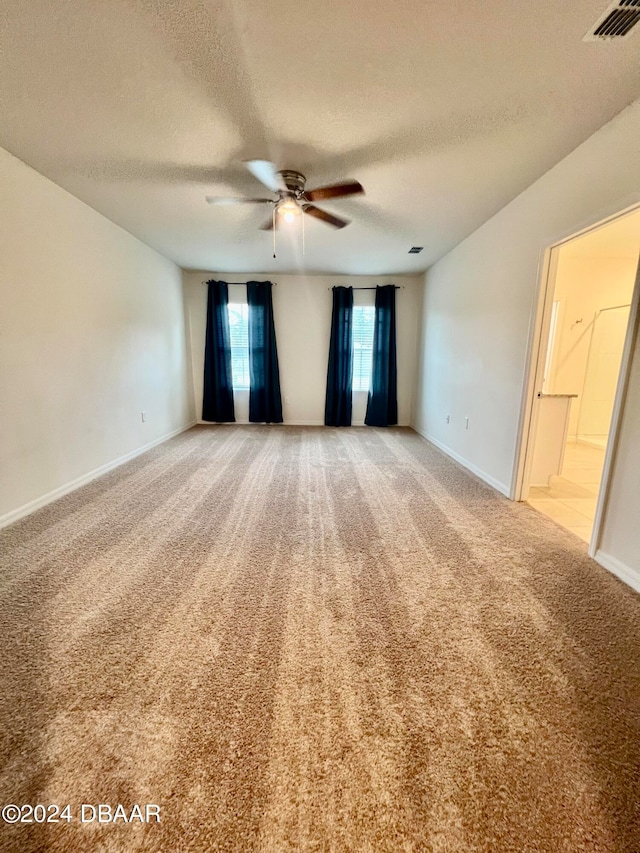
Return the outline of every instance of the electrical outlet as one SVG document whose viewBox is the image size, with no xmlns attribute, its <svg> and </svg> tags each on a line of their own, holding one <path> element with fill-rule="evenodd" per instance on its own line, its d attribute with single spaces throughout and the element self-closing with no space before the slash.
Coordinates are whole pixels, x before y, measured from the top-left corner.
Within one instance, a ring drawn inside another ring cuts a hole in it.
<svg viewBox="0 0 640 853">
<path fill-rule="evenodd" d="M 147 421 L 147 413 L 144 411 L 142 411 L 141 414 L 141 420 L 143 423 Z"/>
<path fill-rule="evenodd" d="M 465 429 L 468 430 L 469 428 L 469 417 L 466 417 L 465 420 Z"/>
<path fill-rule="evenodd" d="M 448 413 L 445 417 L 445 420 L 448 425 L 450 422 L 450 416 Z"/>
</svg>

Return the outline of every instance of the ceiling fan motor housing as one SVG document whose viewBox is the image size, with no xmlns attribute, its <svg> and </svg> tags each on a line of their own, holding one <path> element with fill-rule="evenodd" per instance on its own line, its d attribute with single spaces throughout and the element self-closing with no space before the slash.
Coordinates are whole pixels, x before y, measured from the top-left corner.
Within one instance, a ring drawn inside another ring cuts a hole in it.
<svg viewBox="0 0 640 853">
<path fill-rule="evenodd" d="M 306 181 L 306 177 L 302 174 L 296 171 L 290 170 L 282 170 L 279 172 L 288 190 L 296 196 L 304 192 Z"/>
</svg>

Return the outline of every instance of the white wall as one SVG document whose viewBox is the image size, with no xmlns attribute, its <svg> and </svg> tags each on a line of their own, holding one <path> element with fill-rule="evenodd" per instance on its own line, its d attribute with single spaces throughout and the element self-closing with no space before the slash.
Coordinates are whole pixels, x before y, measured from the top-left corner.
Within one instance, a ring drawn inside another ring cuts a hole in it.
<svg viewBox="0 0 640 853">
<path fill-rule="evenodd" d="M 0 148 L 0 184 L 2 196 L 2 226 L 0 230 L 0 286 L 2 294 L 0 317 L 0 523 L 6 523 L 67 490 L 70 484 L 186 426 L 195 418 L 187 353 L 180 268 Z M 147 411 L 148 421 L 142 424 L 141 411 Z"/>
<path fill-rule="evenodd" d="M 404 286 L 397 294 L 398 421 L 402 425 L 411 424 L 415 379 L 415 361 L 422 288 L 421 276 L 388 276 L 382 277 L 348 276 L 282 275 L 263 273 L 230 274 L 199 271 L 184 273 L 184 279 L 191 338 L 194 390 L 197 414 L 201 415 L 207 294 L 207 287 L 201 282 L 213 278 L 227 281 L 270 280 L 278 284 L 273 290 L 274 314 L 279 361 L 284 423 L 293 424 L 323 424 L 332 304 L 331 286 L 337 285 L 365 287 L 394 283 Z M 354 393 L 353 424 L 363 423 L 366 406 L 366 392 Z M 248 392 L 235 393 L 237 422 L 246 422 L 248 418 Z M 355 291 L 354 298 L 356 304 L 374 303 L 375 291 Z M 229 301 L 246 301 L 246 287 L 229 287 Z"/>
<path fill-rule="evenodd" d="M 526 377 L 527 351 L 531 345 L 541 265 L 546 247 L 574 232 L 640 200 L 640 103 L 634 103 L 557 165 L 437 263 L 426 274 L 415 425 L 417 429 L 505 493 L 511 492 L 516 464 L 516 452 Z M 614 525 L 610 513 L 606 520 L 602 547 L 610 558 L 624 560 L 628 569 L 640 573 L 640 467 L 634 447 L 640 440 L 640 381 L 630 391 L 611 495 L 612 508 L 625 503 L 624 522 Z M 445 414 L 453 415 L 450 425 L 445 424 Z M 469 416 L 469 430 L 464 429 L 464 417 Z M 633 515 L 637 523 L 625 523 Z"/>
</svg>

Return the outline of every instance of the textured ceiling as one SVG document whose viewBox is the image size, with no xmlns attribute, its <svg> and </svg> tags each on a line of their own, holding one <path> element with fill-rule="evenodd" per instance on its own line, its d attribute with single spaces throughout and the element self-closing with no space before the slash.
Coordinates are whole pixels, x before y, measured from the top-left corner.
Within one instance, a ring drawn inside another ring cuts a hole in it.
<svg viewBox="0 0 640 853">
<path fill-rule="evenodd" d="M 0 53 L 3 69 L 0 97 L 0 142 L 2 146 L 182 266 L 226 272 L 260 270 L 375 274 L 413 272 L 425 269 L 640 94 L 639 33 L 617 44 L 583 43 L 582 37 L 608 4 L 608 0 L 489 0 L 485 2 L 404 0 L 391 3 L 374 0 L 275 0 L 4 0 L 0 6 Z M 258 229 L 266 213 L 262 207 L 209 207 L 204 195 L 262 195 L 260 186 L 240 163 L 245 158 L 271 159 L 279 166 L 305 172 L 310 187 L 354 177 L 365 186 L 366 196 L 323 203 L 324 208 L 353 220 L 342 232 L 306 217 L 306 254 L 295 229 L 279 231 L 277 260 L 272 259 L 271 235 Z M 412 244 L 426 247 L 421 255 L 407 255 Z"/>
</svg>

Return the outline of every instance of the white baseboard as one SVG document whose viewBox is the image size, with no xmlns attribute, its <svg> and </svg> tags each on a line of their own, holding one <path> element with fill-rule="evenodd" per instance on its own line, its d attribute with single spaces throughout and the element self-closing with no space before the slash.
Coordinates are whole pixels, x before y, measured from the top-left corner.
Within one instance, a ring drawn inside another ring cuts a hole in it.
<svg viewBox="0 0 640 853">
<path fill-rule="evenodd" d="M 279 427 L 294 426 L 324 426 L 323 422 L 314 420 L 310 421 L 287 421 L 283 423 L 273 424 L 256 423 L 245 420 L 237 420 L 233 422 L 214 422 L 199 420 L 198 419 L 197 424 L 207 426 L 239 426 L 243 425 L 252 426 L 275 426 Z"/>
<path fill-rule="evenodd" d="M 386 429 L 393 429 L 397 427 L 402 428 L 408 428 L 413 429 L 410 423 L 397 423 L 392 426 L 388 427 L 375 427 L 373 428 Z M 367 426 L 364 421 L 353 421 L 351 426 Z"/>
<path fill-rule="evenodd" d="M 607 440 L 606 436 L 599 440 L 591 440 L 587 437 L 578 436 L 576 439 L 576 444 L 584 445 L 595 448 L 604 451 L 606 450 Z"/>
<path fill-rule="evenodd" d="M 510 497 L 510 491 L 509 487 L 500 482 L 435 438 L 419 428 L 418 426 L 413 425 L 414 430 L 425 439 L 436 446 L 436 447 L 493 488 L 508 498 Z"/>
<path fill-rule="evenodd" d="M 164 435 L 144 445 L 49 492 L 44 495 L 29 502 L 14 510 L 0 516 L 0 529 L 9 525 L 25 517 L 69 493 L 81 487 L 160 444 L 193 427 L 197 422 L 195 421 Z"/>
<path fill-rule="evenodd" d="M 594 554 L 594 559 L 604 568 L 615 575 L 621 580 L 637 592 L 640 592 L 640 573 L 627 566 L 618 559 L 599 550 Z"/>
<path fill-rule="evenodd" d="M 324 421 L 310 420 L 299 420 L 293 421 L 289 420 L 281 424 L 269 424 L 267 425 L 279 426 L 324 426 Z M 254 424 L 248 421 L 242 421 L 238 420 L 230 423 L 217 423 L 199 420 L 197 422 L 198 425 L 229 426 L 242 425 L 261 425 L 259 424 Z M 364 421 L 352 422 L 351 426 L 365 426 Z M 400 427 L 413 428 L 410 424 L 405 423 L 395 425 Z"/>
</svg>

